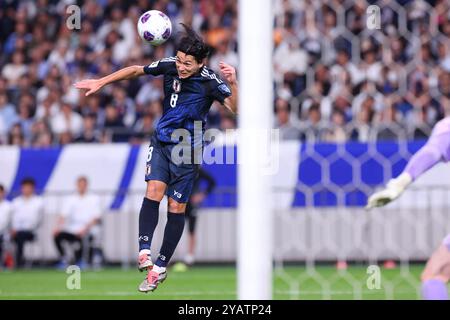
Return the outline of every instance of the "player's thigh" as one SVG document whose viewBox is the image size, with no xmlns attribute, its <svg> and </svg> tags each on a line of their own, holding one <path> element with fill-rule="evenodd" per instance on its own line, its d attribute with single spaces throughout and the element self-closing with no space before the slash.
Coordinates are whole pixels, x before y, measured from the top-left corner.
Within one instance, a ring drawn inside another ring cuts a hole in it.
<svg viewBox="0 0 450 320">
<path fill-rule="evenodd" d="M 165 150 L 164 151 L 165 146 L 164 146 L 156 140 L 156 138 L 152 137 L 151 142 L 148 153 L 146 169 L 145 181 L 147 182 L 146 197 L 152 200 L 161 201 L 165 193 L 167 185 L 170 180 L 170 176 L 169 169 L 170 159 L 167 158 Z"/>
<path fill-rule="evenodd" d="M 444 281 L 448 281 L 450 278 L 450 234 L 444 240 L 442 244 L 433 253 L 428 261 L 422 274 L 422 279 L 423 281 L 435 278 L 439 278 Z"/>
</svg>

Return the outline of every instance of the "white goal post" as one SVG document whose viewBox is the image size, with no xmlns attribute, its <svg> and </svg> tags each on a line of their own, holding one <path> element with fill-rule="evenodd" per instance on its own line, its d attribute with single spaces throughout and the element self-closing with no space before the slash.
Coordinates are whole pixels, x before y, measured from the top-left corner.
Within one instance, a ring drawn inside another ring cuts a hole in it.
<svg viewBox="0 0 450 320">
<path fill-rule="evenodd" d="M 263 300 L 272 299 L 272 239 L 271 184 L 270 175 L 264 174 L 264 162 L 260 160 L 265 151 L 269 150 L 270 137 L 268 133 L 272 127 L 273 121 L 273 75 L 272 59 L 273 51 L 273 13 L 271 0 L 250 1 L 246 0 L 240 0 L 238 9 L 239 21 L 239 48 L 240 60 L 238 73 L 239 77 L 239 126 L 238 155 L 239 159 L 238 174 L 238 208 L 237 275 L 238 299 L 248 299 Z"/>
</svg>

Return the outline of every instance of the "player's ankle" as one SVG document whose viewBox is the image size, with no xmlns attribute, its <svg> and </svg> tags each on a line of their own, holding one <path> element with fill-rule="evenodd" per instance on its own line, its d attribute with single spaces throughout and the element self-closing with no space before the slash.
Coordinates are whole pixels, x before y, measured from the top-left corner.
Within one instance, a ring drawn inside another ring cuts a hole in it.
<svg viewBox="0 0 450 320">
<path fill-rule="evenodd" d="M 164 273 L 166 271 L 166 267 L 165 267 L 154 265 L 152 271 L 154 271 L 158 273 L 159 274 Z"/>
<path fill-rule="evenodd" d="M 139 256 L 143 255 L 145 254 L 150 256 L 151 255 L 151 251 L 148 249 L 143 249 L 139 251 Z"/>
</svg>

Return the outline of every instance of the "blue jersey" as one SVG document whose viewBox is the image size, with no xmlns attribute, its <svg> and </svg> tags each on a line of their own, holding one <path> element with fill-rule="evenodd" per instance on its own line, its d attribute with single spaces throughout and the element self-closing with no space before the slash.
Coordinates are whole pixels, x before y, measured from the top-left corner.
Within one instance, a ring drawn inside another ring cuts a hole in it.
<svg viewBox="0 0 450 320">
<path fill-rule="evenodd" d="M 213 102 L 216 100 L 223 104 L 225 99 L 231 95 L 231 91 L 228 85 L 223 82 L 215 72 L 203 65 L 197 74 L 185 79 L 180 79 L 176 67 L 176 57 L 169 57 L 153 63 L 144 67 L 144 72 L 153 76 L 164 75 L 164 91 L 163 114 L 157 125 L 156 132 L 156 136 L 159 141 L 167 143 L 176 143 L 180 141 L 171 135 L 177 129 L 185 129 L 189 131 L 191 138 L 194 138 L 194 125 L 197 121 L 197 129 L 201 123 L 201 142 L 203 145 L 203 134 L 207 115 Z"/>
</svg>

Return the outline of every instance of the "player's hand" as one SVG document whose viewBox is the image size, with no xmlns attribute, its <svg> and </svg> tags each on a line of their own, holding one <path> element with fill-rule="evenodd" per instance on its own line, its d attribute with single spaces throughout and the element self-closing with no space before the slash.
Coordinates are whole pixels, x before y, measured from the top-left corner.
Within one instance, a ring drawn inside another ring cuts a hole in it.
<svg viewBox="0 0 450 320">
<path fill-rule="evenodd" d="M 389 188 L 387 188 L 375 193 L 375 194 L 369 197 L 368 202 L 365 208 L 365 209 L 369 210 L 374 208 L 377 207 L 382 207 L 396 199 L 400 194 L 400 193 L 393 190 Z"/>
<path fill-rule="evenodd" d="M 412 181 L 412 177 L 408 173 L 404 172 L 398 177 L 389 181 L 386 188 L 376 193 L 369 197 L 368 202 L 365 208 L 369 210 L 370 209 L 383 206 L 391 202 L 396 199 L 404 192 L 407 187 Z"/>
<path fill-rule="evenodd" d="M 226 62 L 220 62 L 219 64 L 220 70 L 223 76 L 228 82 L 228 83 L 233 84 L 237 82 L 236 73 L 236 72 L 235 68 L 230 65 L 225 63 Z"/>
<path fill-rule="evenodd" d="M 80 81 L 75 83 L 74 86 L 78 89 L 86 89 L 88 90 L 85 95 L 86 96 L 88 96 L 100 90 L 103 86 L 102 82 L 98 79 L 85 79 L 87 80 L 82 80 Z"/>
</svg>

